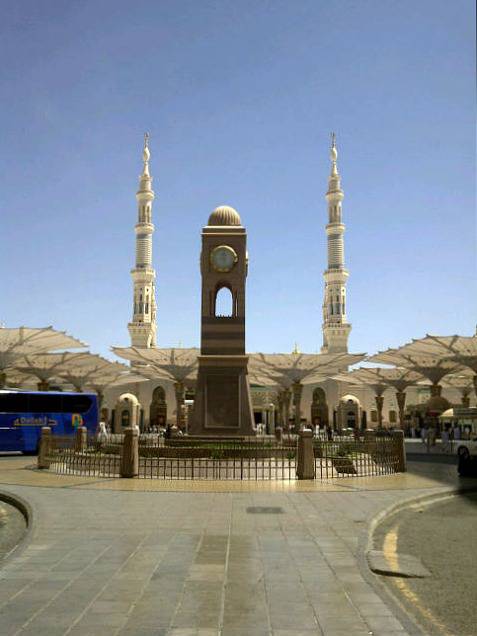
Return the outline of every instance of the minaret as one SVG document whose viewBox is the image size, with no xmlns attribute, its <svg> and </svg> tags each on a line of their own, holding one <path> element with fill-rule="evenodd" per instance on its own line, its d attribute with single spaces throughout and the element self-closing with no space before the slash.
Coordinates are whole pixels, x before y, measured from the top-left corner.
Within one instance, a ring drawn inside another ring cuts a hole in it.
<svg viewBox="0 0 477 636">
<path fill-rule="evenodd" d="M 343 235 L 346 227 L 342 222 L 342 210 L 341 203 L 344 197 L 344 193 L 341 189 L 340 178 L 337 167 L 336 135 L 332 132 L 330 149 L 331 171 L 326 197 L 328 204 L 328 222 L 326 229 L 328 244 L 328 266 L 324 273 L 325 284 L 323 306 L 323 345 L 321 349 L 322 353 L 331 353 L 348 352 L 348 338 L 352 325 L 346 322 L 346 283 L 349 273 L 345 268 L 344 257 L 344 246 Z"/>
<path fill-rule="evenodd" d="M 139 179 L 139 189 L 136 195 L 138 206 L 138 221 L 135 226 L 136 240 L 136 260 L 135 267 L 131 271 L 134 286 L 133 301 L 133 319 L 128 325 L 132 346 L 147 348 L 156 346 L 156 311 L 155 288 L 155 271 L 152 265 L 152 235 L 154 228 L 152 221 L 152 204 L 155 195 L 152 189 L 152 178 L 149 173 L 149 165 L 150 153 L 148 145 L 149 136 L 146 132 L 144 140 L 143 160 L 144 164 L 143 171 Z"/>
</svg>

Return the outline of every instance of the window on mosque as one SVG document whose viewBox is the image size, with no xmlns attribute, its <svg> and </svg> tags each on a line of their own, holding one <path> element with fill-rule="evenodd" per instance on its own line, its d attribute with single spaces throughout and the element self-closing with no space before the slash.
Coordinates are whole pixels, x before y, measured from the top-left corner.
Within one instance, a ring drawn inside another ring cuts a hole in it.
<svg viewBox="0 0 477 636">
<path fill-rule="evenodd" d="M 390 410 L 389 413 L 389 419 L 390 423 L 396 423 L 397 419 L 397 415 L 395 410 Z"/>
</svg>

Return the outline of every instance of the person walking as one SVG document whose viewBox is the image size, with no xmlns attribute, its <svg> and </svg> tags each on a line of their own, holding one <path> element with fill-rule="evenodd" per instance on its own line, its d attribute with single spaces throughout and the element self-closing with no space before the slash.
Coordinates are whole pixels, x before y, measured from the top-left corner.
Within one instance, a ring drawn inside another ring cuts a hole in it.
<svg viewBox="0 0 477 636">
<path fill-rule="evenodd" d="M 105 443 L 108 441 L 108 432 L 106 427 L 106 423 L 104 421 L 100 421 L 98 427 L 97 435 L 96 440 L 99 447 L 100 447 Z"/>
<path fill-rule="evenodd" d="M 453 453 L 454 447 L 454 425 L 452 424 L 449 429 L 448 434 L 449 432 L 449 449 L 451 454 Z"/>
<path fill-rule="evenodd" d="M 431 447 L 435 446 L 436 436 L 436 432 L 434 427 L 430 427 L 428 428 L 427 437 L 427 452 L 430 453 L 431 451 Z"/>
<path fill-rule="evenodd" d="M 423 425 L 420 430 L 421 440 L 423 444 L 423 445 L 427 445 L 428 434 L 427 429 L 425 425 Z"/>
<path fill-rule="evenodd" d="M 447 428 L 447 427 L 442 430 L 441 434 L 442 450 L 443 453 L 447 453 L 449 450 L 449 432 Z"/>
</svg>

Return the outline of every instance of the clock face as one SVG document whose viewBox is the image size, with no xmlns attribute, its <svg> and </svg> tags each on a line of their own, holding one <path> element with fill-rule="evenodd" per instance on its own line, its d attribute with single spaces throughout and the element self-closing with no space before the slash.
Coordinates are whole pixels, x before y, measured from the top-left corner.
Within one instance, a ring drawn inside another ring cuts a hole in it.
<svg viewBox="0 0 477 636">
<path fill-rule="evenodd" d="M 220 272 L 227 272 L 231 271 L 238 259 L 236 252 L 230 246 L 222 245 L 214 248 L 210 254 L 210 261 L 215 271 Z"/>
</svg>

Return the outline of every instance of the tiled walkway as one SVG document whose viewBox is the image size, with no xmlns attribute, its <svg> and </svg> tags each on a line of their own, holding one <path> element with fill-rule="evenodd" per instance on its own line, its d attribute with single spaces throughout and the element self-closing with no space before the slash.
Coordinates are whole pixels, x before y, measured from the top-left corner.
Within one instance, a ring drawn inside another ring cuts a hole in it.
<svg viewBox="0 0 477 636">
<path fill-rule="evenodd" d="M 356 490 L 351 483 L 319 487 L 276 489 L 262 487 L 240 491 L 207 483 L 210 492 L 186 491 L 187 483 L 180 484 L 182 491 L 131 491 L 114 488 L 129 488 L 133 480 L 90 481 L 76 478 L 61 478 L 24 469 L 25 460 L 1 458 L 0 463 L 0 488 L 28 500 L 34 511 L 33 531 L 25 548 L 7 562 L 0 571 L 0 635 L 139 636 L 313 636 L 403 636 L 407 631 L 362 575 L 357 562 L 358 542 L 370 518 L 383 508 L 405 497 L 441 490 L 443 483 L 419 478 L 388 477 L 380 490 Z M 151 481 L 134 480 L 135 488 L 151 487 Z"/>
</svg>

